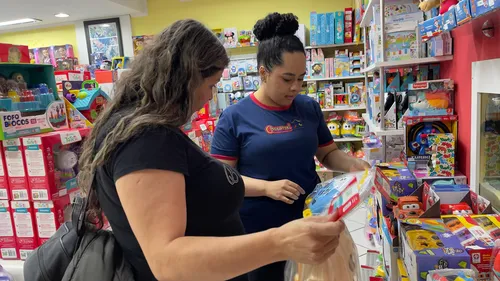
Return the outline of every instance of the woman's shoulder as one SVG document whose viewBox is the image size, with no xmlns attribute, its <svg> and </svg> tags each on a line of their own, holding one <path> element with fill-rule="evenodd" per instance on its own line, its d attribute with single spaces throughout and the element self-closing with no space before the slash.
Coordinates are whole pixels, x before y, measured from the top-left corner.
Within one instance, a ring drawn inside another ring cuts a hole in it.
<svg viewBox="0 0 500 281">
<path fill-rule="evenodd" d="M 295 107 L 302 108 L 309 110 L 316 110 L 316 107 L 320 107 L 319 106 L 318 102 L 314 99 L 308 96 L 303 94 L 299 94 L 299 95 L 295 97 L 294 102 Z"/>
</svg>

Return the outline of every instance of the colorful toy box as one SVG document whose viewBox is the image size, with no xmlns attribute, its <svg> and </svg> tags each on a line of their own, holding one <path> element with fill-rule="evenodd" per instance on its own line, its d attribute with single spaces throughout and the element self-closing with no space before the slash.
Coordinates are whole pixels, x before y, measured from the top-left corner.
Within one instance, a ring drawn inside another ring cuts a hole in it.
<svg viewBox="0 0 500 281">
<path fill-rule="evenodd" d="M 339 11 L 335 12 L 335 44 L 343 44 L 344 42 L 344 11 Z"/>
<path fill-rule="evenodd" d="M 5 200 L 0 200 L 0 221 L 2 222 L 2 226 L 0 229 L 0 255 L 1 259 L 5 260 L 10 259 L 19 259 L 17 248 L 16 238 L 14 232 L 14 226 L 12 212 L 9 201 Z"/>
<path fill-rule="evenodd" d="M 390 203 L 391 200 L 397 203 L 397 199 L 402 196 L 407 196 L 413 193 L 417 187 L 416 180 L 410 170 L 405 167 L 402 168 L 401 165 L 385 163 L 377 165 L 377 174 L 375 180 L 375 184 L 382 196 L 381 205 L 385 206 Z M 383 212 L 383 216 L 388 216 L 390 213 L 390 209 L 386 208 L 382 208 Z"/>
<path fill-rule="evenodd" d="M 310 71 L 309 71 L 311 79 L 325 78 L 326 72 L 325 68 L 325 64 L 326 63 L 317 61 L 318 62 L 311 62 L 310 69 Z"/>
<path fill-rule="evenodd" d="M 470 0 L 470 4 L 471 14 L 473 18 L 477 17 L 486 13 L 492 10 L 493 10 L 493 6 L 495 5 L 495 0 Z"/>
<path fill-rule="evenodd" d="M 351 8 L 345 8 L 344 13 L 344 42 L 347 43 L 352 43 L 353 41 L 353 9 Z"/>
<path fill-rule="evenodd" d="M 417 181 L 417 185 L 419 186 L 423 184 L 424 182 L 430 185 L 430 186 L 439 185 L 466 185 L 467 183 L 467 177 L 461 173 L 462 172 L 456 170 L 454 176 L 448 177 L 444 177 L 440 176 L 438 177 L 434 177 L 428 176 L 428 174 L 427 170 L 414 170 L 413 172 L 415 177 Z"/>
<path fill-rule="evenodd" d="M 12 208 L 16 240 L 18 249 L 18 254 L 21 259 L 24 260 L 28 257 L 29 254 L 39 246 L 38 241 L 38 237 L 36 229 L 34 214 L 34 210 L 32 204 L 28 201 L 11 201 L 11 210 Z"/>
<path fill-rule="evenodd" d="M 48 201 L 37 201 L 33 202 L 33 207 L 35 215 L 38 237 L 38 244 L 40 245 L 47 241 L 57 230 L 62 224 L 70 218 L 71 208 L 67 208 L 71 206 L 70 196 L 64 189 L 63 196 L 55 195 L 54 200 Z"/>
<path fill-rule="evenodd" d="M 10 200 L 11 198 L 11 194 L 9 186 L 9 180 L 7 175 L 5 159 L 4 153 L 4 149 L 1 141 L 0 143 L 0 158 L 1 156 L 0 163 L 0 200 Z"/>
<path fill-rule="evenodd" d="M 448 229 L 450 231 L 459 239 L 461 244 L 467 251 L 471 257 L 471 267 L 476 273 L 477 281 L 489 281 L 490 280 L 492 250 L 494 246 L 494 240 L 485 229 L 480 225 L 485 223 L 481 219 L 489 220 L 487 216 L 483 215 L 477 216 L 477 215 L 469 217 L 450 215 L 444 215 L 442 218 Z M 490 221 L 489 228 L 499 229 Z M 482 223 L 478 223 L 478 219 L 482 221 Z"/>
<path fill-rule="evenodd" d="M 318 17 L 316 12 L 311 12 L 310 15 L 310 45 L 313 46 L 317 46 L 318 44 L 318 35 L 317 31 L 318 23 Z"/>
<path fill-rule="evenodd" d="M 30 59 L 28 46 L 17 45 L 7 44 L 0 43 L 0 62 L 7 63 L 30 63 Z"/>
<path fill-rule="evenodd" d="M 452 55 L 453 44 L 453 40 L 450 33 L 446 32 L 439 35 L 430 39 L 427 43 L 427 56 L 432 57 L 451 55 Z"/>
<path fill-rule="evenodd" d="M 88 80 L 83 82 L 80 90 L 75 96 L 69 99 L 67 97 L 66 100 L 70 102 L 74 108 L 84 116 L 90 123 L 94 123 L 97 118 L 99 114 L 105 107 L 110 98 L 105 92 L 101 90 L 97 82 L 92 80 Z M 241 91 L 243 88 L 243 83 L 240 83 Z M 91 88 L 88 88 L 87 85 L 91 85 Z"/>
<path fill-rule="evenodd" d="M 327 40 L 326 44 L 330 45 L 335 43 L 335 15 L 332 11 L 332 13 L 326 13 L 326 17 L 327 27 L 326 25 L 327 30 L 326 31 L 328 35 L 327 36 Z"/>
<path fill-rule="evenodd" d="M 0 112 L 0 118 L 2 121 L 0 127 L 0 140 L 15 138 L 28 135 L 64 129 L 68 128 L 64 102 L 58 99 L 56 84 L 54 78 L 53 66 L 49 65 L 21 64 L 0 64 L 0 74 L 6 77 L 10 77 L 15 73 L 15 78 L 35 87 L 27 91 L 12 91 L 12 95 L 7 98 L 1 99 L 0 103 L 6 111 Z"/>
<path fill-rule="evenodd" d="M 335 51 L 334 64 L 334 71 L 335 77 L 345 77 L 350 76 L 350 63 L 349 54 L 348 50 L 340 51 L 342 50 L 337 50 Z"/>
<path fill-rule="evenodd" d="M 455 7 L 455 15 L 457 24 L 460 25 L 464 24 L 468 22 L 472 19 L 471 11 L 470 0 L 460 0 L 456 6 Z"/>
<path fill-rule="evenodd" d="M 328 28 L 327 17 L 325 13 L 320 13 L 322 14 L 318 14 L 318 26 L 317 31 L 319 36 L 318 41 L 319 45 L 325 45 L 328 43 L 328 39 L 329 35 Z"/>
<path fill-rule="evenodd" d="M 73 47 L 71 44 L 67 44 L 65 45 L 61 45 L 51 46 L 50 48 L 50 52 L 53 57 L 55 60 L 60 59 L 69 58 L 73 58 L 75 57 L 73 49 Z"/>
<path fill-rule="evenodd" d="M 57 86 L 58 92 L 62 92 L 63 91 L 63 87 L 62 82 L 65 81 L 83 81 L 90 80 L 91 76 L 90 72 L 86 71 L 66 70 L 64 71 L 56 71 L 54 72 L 56 84 Z"/>
<path fill-rule="evenodd" d="M 470 268 L 470 256 L 461 244 L 457 237 L 452 234 L 446 227 L 442 219 L 415 219 L 410 219 L 399 221 L 400 236 L 401 244 L 401 257 L 408 271 L 408 276 L 411 280 L 426 281 L 427 275 L 429 270 L 448 268 Z"/>
<path fill-rule="evenodd" d="M 3 145 L 5 161 L 9 187 L 11 194 L 10 196 L 12 200 L 17 200 L 26 201 L 31 199 L 28 185 L 28 181 L 25 169 L 25 162 L 21 140 L 19 139 L 11 139 L 9 140 L 4 140 Z"/>
<path fill-rule="evenodd" d="M 414 83 L 409 85 L 408 90 L 408 99 L 409 107 L 408 116 L 430 116 L 449 115 L 453 115 L 454 111 L 454 81 L 449 79 L 443 79 L 445 80 L 423 81 Z"/>
<path fill-rule="evenodd" d="M 49 133 L 42 135 L 22 138 L 27 170 L 29 186 L 32 200 L 37 201 L 41 201 L 52 200 L 54 195 L 61 189 L 66 188 L 67 181 L 76 181 L 76 177 L 78 170 L 78 160 L 82 138 L 86 137 L 89 133 L 90 129 L 75 130 Z"/>
<path fill-rule="evenodd" d="M 442 15 L 443 23 L 443 29 L 444 31 L 448 31 L 453 29 L 457 26 L 456 13 L 456 8 L 455 6 L 451 6 L 447 12 L 446 12 Z"/>
<path fill-rule="evenodd" d="M 427 41 L 431 38 L 436 36 L 442 33 L 443 29 L 443 19 L 441 15 L 439 15 L 420 23 L 419 24 L 419 29 L 421 38 L 423 42 Z"/>
</svg>

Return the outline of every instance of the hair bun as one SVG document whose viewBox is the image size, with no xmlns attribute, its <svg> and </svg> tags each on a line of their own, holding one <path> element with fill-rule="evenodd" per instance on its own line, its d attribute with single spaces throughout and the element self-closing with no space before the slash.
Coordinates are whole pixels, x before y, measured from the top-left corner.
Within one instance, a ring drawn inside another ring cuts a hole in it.
<svg viewBox="0 0 500 281">
<path fill-rule="evenodd" d="M 290 13 L 282 14 L 276 12 L 268 15 L 263 19 L 260 19 L 255 25 L 253 31 L 256 37 L 259 41 L 263 41 L 274 37 L 281 36 L 285 36 L 294 35 L 297 31 L 299 27 L 298 18 L 294 14 Z"/>
</svg>

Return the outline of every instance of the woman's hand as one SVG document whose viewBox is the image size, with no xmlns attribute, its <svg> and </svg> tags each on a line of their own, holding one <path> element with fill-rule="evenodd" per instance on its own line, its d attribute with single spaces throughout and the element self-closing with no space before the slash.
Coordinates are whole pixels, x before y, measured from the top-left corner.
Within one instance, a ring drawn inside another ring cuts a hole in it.
<svg viewBox="0 0 500 281">
<path fill-rule="evenodd" d="M 352 158 L 353 162 L 350 167 L 350 172 L 357 172 L 364 171 L 371 168 L 370 164 L 363 160 L 356 158 Z"/>
<path fill-rule="evenodd" d="M 337 213 L 327 216 L 315 216 L 293 221 L 275 230 L 277 242 L 282 247 L 283 253 L 285 259 L 307 264 L 317 264 L 323 262 L 333 254 L 339 245 L 339 238 L 341 234 L 345 229 L 345 225 L 343 221 L 334 221 L 338 214 Z"/>
<path fill-rule="evenodd" d="M 266 182 L 265 187 L 265 195 L 275 200 L 282 201 L 288 204 L 293 204 L 296 199 L 297 201 L 301 194 L 305 194 L 305 192 L 300 186 L 293 182 L 288 180 L 280 180 L 278 181 L 270 181 Z"/>
</svg>

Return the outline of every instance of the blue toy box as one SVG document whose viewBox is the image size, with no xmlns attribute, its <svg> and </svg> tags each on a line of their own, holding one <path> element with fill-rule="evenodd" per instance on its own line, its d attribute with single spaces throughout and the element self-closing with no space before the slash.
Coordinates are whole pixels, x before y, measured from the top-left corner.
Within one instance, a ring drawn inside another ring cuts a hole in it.
<svg viewBox="0 0 500 281">
<path fill-rule="evenodd" d="M 334 13 L 327 13 L 326 16 L 326 20 L 327 24 L 326 29 L 327 27 L 327 31 L 328 37 L 327 35 L 327 40 L 326 44 L 328 45 L 336 43 L 335 42 L 335 17 Z"/>
<path fill-rule="evenodd" d="M 316 12 L 311 12 L 310 15 L 310 45 L 313 46 L 317 46 L 318 44 L 317 28 L 318 24 L 318 16 Z"/>
<path fill-rule="evenodd" d="M 335 44 L 343 44 L 344 42 L 344 12 L 342 11 L 338 11 L 336 12 L 335 13 Z"/>
<path fill-rule="evenodd" d="M 460 242 L 458 238 L 447 229 L 442 219 L 425 219 L 421 218 L 417 219 L 413 218 L 412 219 L 402 220 L 398 221 L 399 228 L 400 233 L 401 257 L 408 271 L 408 276 L 411 280 L 426 281 L 427 275 L 429 270 L 449 268 L 470 268 L 470 256 Z"/>
<path fill-rule="evenodd" d="M 460 0 L 456 6 L 455 7 L 455 11 L 456 21 L 458 25 L 461 25 L 468 22 L 472 19 L 471 12 L 471 8 L 469 0 Z"/>
<path fill-rule="evenodd" d="M 384 163 L 378 165 L 377 172 L 375 180 L 375 184 L 381 196 L 381 203 L 383 207 L 389 204 L 389 198 L 397 203 L 397 199 L 402 196 L 408 196 L 416 191 L 417 187 L 416 180 L 410 170 L 406 168 L 403 164 L 399 165 L 399 163 Z M 387 216 L 392 212 L 387 208 L 381 208 L 383 216 Z"/>
<path fill-rule="evenodd" d="M 419 27 L 421 39 L 425 42 L 431 38 L 436 36 L 442 33 L 443 28 L 443 19 L 441 15 L 438 15 L 438 16 L 427 20 L 421 23 L 419 23 Z"/>
<path fill-rule="evenodd" d="M 492 10 L 493 10 L 494 6 L 498 6 L 499 5 L 494 2 L 500 2 L 499 0 L 470 0 L 470 8 L 472 17 L 474 18 L 484 14 Z"/>
<path fill-rule="evenodd" d="M 449 8 L 449 10 L 442 15 L 443 21 L 443 29 L 444 31 L 448 31 L 453 29 L 457 26 L 456 15 L 456 10 L 455 6 L 453 6 Z"/>
<path fill-rule="evenodd" d="M 326 32 L 324 22 L 325 24 L 326 19 L 325 14 L 317 14 L 317 16 L 316 37 L 317 43 L 320 47 L 320 45 L 324 45 L 324 41 L 326 37 Z"/>
<path fill-rule="evenodd" d="M 454 115 L 454 81 L 450 79 L 443 79 L 445 80 L 422 81 L 410 84 L 408 88 L 408 100 L 409 108 L 407 115 L 410 116 L 431 116 Z"/>
</svg>

